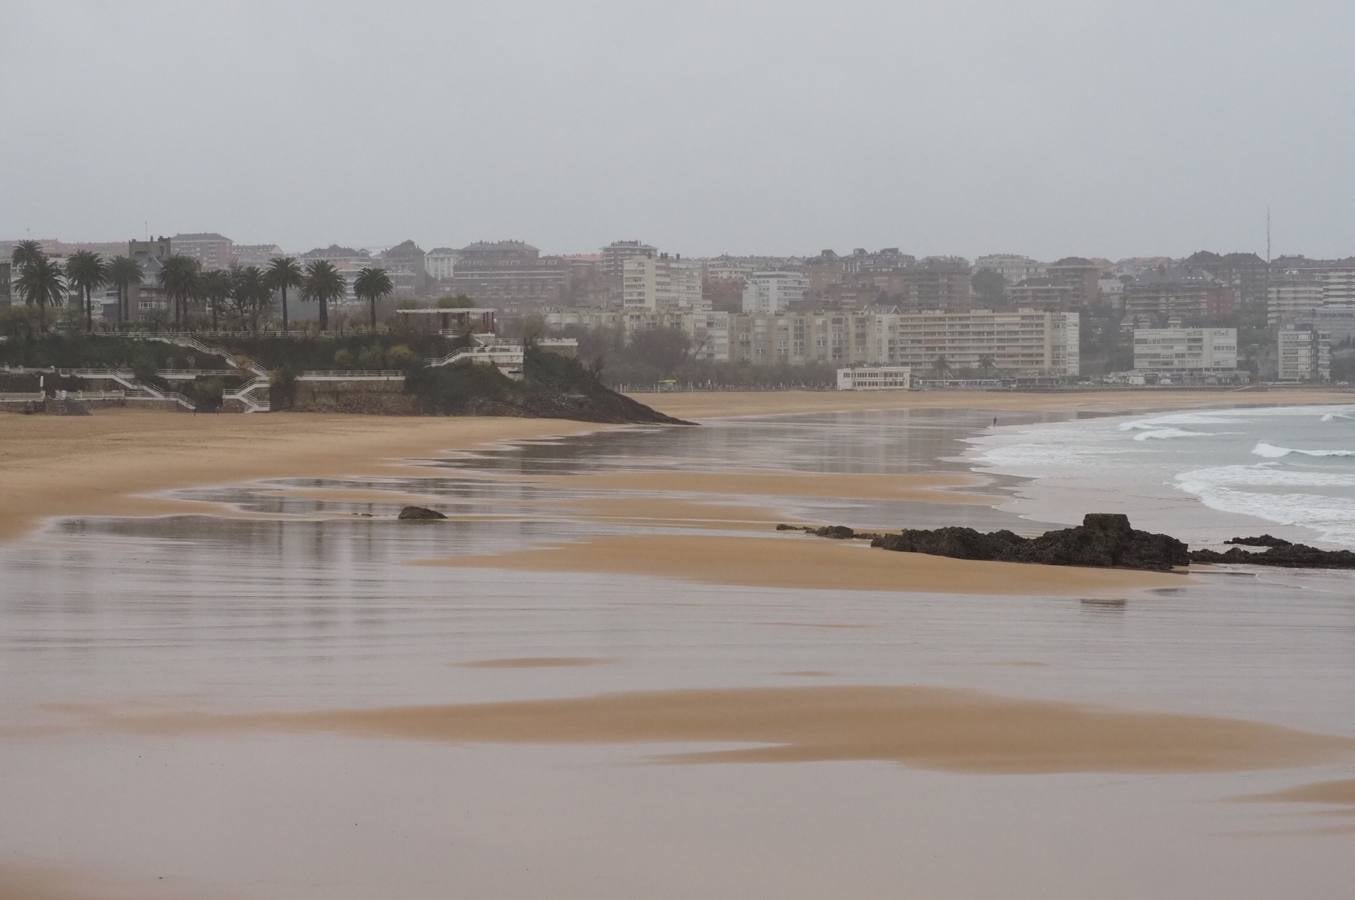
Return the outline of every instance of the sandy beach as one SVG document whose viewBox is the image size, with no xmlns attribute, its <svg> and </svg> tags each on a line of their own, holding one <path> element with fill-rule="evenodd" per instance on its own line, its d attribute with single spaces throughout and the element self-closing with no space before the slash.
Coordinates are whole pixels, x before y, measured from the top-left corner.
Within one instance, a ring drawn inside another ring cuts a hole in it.
<svg viewBox="0 0 1355 900">
<path fill-rule="evenodd" d="M 112 411 L 81 418 L 0 417 L 0 684 L 4 684 L 0 805 L 26 814 L 0 818 L 0 899 L 360 900 L 369 896 L 619 897 L 888 896 L 904 882 L 925 896 L 1081 896 L 1109 884 L 1113 900 L 1168 893 L 1266 900 L 1280 889 L 1324 899 L 1341 888 L 1355 739 L 1340 576 L 1273 574 L 1181 574 L 972 562 L 884 551 L 774 529 L 778 521 L 880 527 L 916 522 L 1021 525 L 994 508 L 1004 483 L 940 463 L 993 416 L 1347 401 L 1349 395 L 1281 393 L 962 394 L 692 394 L 641 397 L 707 428 L 650 430 L 519 419 L 395 419 L 313 415 L 201 416 Z M 450 519 L 421 525 L 393 521 L 404 502 L 445 509 Z M 783 420 L 779 416 L 883 409 L 924 414 Z M 960 862 L 976 851 L 995 862 L 981 871 Z M 465 451 L 458 466 L 419 464 Z"/>
<path fill-rule="evenodd" d="M 1355 739 L 1319 735 L 1238 720 L 1106 710 L 935 688 L 835 686 L 821 687 L 627 693 L 578 698 L 449 706 L 226 715 L 197 714 L 95 717 L 95 725 L 140 734 L 175 735 L 253 732 L 322 732 L 456 743 L 599 744 L 726 743 L 768 745 L 749 749 L 697 751 L 663 757 L 685 763 L 760 762 L 891 761 L 922 768 L 971 773 L 1170 772 L 1223 772 L 1278 768 L 1355 759 Z M 1288 799 L 1307 799 L 1301 790 Z"/>
<path fill-rule="evenodd" d="M 136 410 L 102 410 L 90 417 L 0 416 L 0 541 L 23 535 L 44 517 L 74 515 L 169 515 L 193 510 L 186 502 L 145 496 L 171 489 L 267 478 L 388 473 L 405 459 L 481 447 L 495 442 L 565 436 L 609 427 L 568 421 L 473 417 L 455 418 L 381 417 L 278 413 L 266 415 L 193 415 Z M 638 395 L 640 399 L 671 415 L 691 419 L 854 410 L 911 409 L 957 409 L 1125 412 L 1143 409 L 1181 409 L 1228 405 L 1345 402 L 1352 395 L 1322 391 L 1276 390 L 1261 392 L 1111 392 L 1052 394 L 979 392 L 885 393 L 815 392 L 729 392 Z M 781 492 L 788 484 L 774 475 L 739 475 L 740 494 Z M 654 487 L 658 479 L 630 473 L 597 477 L 596 488 Z M 734 476 L 716 473 L 706 476 L 686 475 L 689 490 L 725 490 Z M 850 487 L 841 478 L 829 491 L 849 490 L 848 497 L 875 490 L 866 479 Z M 899 490 L 900 482 L 875 481 L 884 490 Z M 957 482 L 935 481 L 933 487 L 955 487 Z"/>
</svg>

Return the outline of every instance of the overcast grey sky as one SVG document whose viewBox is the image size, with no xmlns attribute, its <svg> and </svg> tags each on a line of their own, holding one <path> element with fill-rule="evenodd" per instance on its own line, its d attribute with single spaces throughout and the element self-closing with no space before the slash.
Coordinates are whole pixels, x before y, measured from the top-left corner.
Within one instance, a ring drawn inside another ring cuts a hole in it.
<svg viewBox="0 0 1355 900">
<path fill-rule="evenodd" d="M 0 235 L 113 241 L 152 232 L 217 230 L 240 242 L 276 242 L 292 250 L 333 242 L 377 246 L 412 237 L 427 247 L 517 236 L 552 252 L 588 251 L 616 238 L 637 237 L 682 254 L 798 253 L 890 245 L 921 254 L 1014 251 L 1036 256 L 1186 254 L 1198 248 L 1264 250 L 1264 209 L 1273 206 L 1276 253 L 1355 254 L 1355 4 L 1344 2 L 1033 0 L 694 2 L 288 2 L 64 2 L 9 0 L 0 6 Z"/>
</svg>

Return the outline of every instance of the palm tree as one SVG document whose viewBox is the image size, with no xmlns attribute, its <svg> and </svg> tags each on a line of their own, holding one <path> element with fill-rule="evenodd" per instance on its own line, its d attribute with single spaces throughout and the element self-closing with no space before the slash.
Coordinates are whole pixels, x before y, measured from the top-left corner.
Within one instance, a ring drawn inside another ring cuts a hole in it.
<svg viewBox="0 0 1355 900">
<path fill-rule="evenodd" d="M 198 292 L 207 302 L 211 318 L 211 326 L 213 330 L 217 329 L 220 309 L 232 295 L 234 279 L 234 273 L 220 270 L 212 270 L 199 274 Z"/>
<path fill-rule="evenodd" d="M 978 359 L 978 367 L 980 371 L 985 377 L 990 377 L 996 368 L 995 357 L 991 354 L 981 354 Z"/>
<path fill-rule="evenodd" d="M 373 267 L 366 267 L 360 270 L 354 281 L 354 292 L 357 296 L 367 299 L 370 305 L 370 319 L 371 327 L 374 331 L 376 327 L 376 304 L 379 299 L 393 292 L 393 283 L 387 271 L 381 268 Z"/>
<path fill-rule="evenodd" d="M 271 291 L 266 273 L 256 266 L 233 267 L 231 274 L 231 295 L 233 299 L 233 310 L 242 323 L 248 325 L 251 331 L 257 334 L 259 313 L 267 306 Z"/>
<path fill-rule="evenodd" d="M 186 318 L 189 298 L 197 295 L 199 288 L 199 272 L 197 260 L 179 255 L 173 255 L 163 262 L 159 276 L 161 286 L 174 302 L 174 319 L 176 327 L 180 327 Z"/>
<path fill-rule="evenodd" d="M 46 308 L 62 301 L 66 293 L 65 279 L 61 267 L 42 253 L 34 260 L 26 261 L 17 282 L 17 290 L 27 305 L 38 305 L 40 318 L 40 328 L 44 333 L 47 327 Z"/>
<path fill-rule="evenodd" d="M 131 284 L 142 284 L 144 273 L 141 264 L 134 259 L 122 256 L 118 256 L 109 262 L 107 275 L 109 283 L 113 284 L 118 289 L 119 311 L 119 325 L 129 319 L 128 300 L 128 290 Z"/>
<path fill-rule="evenodd" d="M 16 271 L 21 270 L 32 264 L 45 255 L 42 250 L 39 241 L 25 240 L 14 244 L 11 254 L 11 261 Z"/>
<path fill-rule="evenodd" d="M 284 332 L 288 331 L 289 323 L 287 296 L 289 287 L 301 287 L 303 283 L 303 274 L 301 266 L 293 257 L 273 257 L 265 274 L 267 286 L 274 290 L 279 290 L 281 294 L 282 327 Z"/>
<path fill-rule="evenodd" d="M 68 286 L 80 292 L 83 297 L 87 333 L 92 333 L 92 290 L 107 283 L 108 266 L 96 253 L 89 251 L 76 251 L 67 258 L 65 266 L 66 278 Z"/>
<path fill-rule="evenodd" d="M 945 355 L 942 354 L 937 356 L 932 365 L 932 369 L 936 373 L 938 377 L 943 377 L 949 373 L 951 368 Z"/>
<path fill-rule="evenodd" d="M 346 283 L 343 276 L 332 263 L 326 260 L 316 260 L 306 265 L 302 291 L 305 298 L 319 303 L 319 325 L 321 332 L 328 329 L 328 303 L 341 297 L 346 293 Z"/>
</svg>

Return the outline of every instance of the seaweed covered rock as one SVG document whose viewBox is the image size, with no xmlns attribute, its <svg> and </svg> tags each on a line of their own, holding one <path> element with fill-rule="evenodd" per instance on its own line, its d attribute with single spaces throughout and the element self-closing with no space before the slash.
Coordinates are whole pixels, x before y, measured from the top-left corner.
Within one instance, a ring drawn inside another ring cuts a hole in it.
<svg viewBox="0 0 1355 900">
<path fill-rule="evenodd" d="M 883 535 L 872 541 L 872 546 L 895 551 L 924 553 L 962 559 L 983 560 L 999 559 L 1027 540 L 1007 530 L 988 533 L 981 533 L 972 528 L 952 526 L 931 530 L 905 529 L 897 534 Z"/>
<path fill-rule="evenodd" d="M 415 521 L 423 521 L 442 520 L 448 518 L 445 514 L 425 507 L 415 506 L 407 506 L 402 508 L 398 516 L 398 520 Z"/>
<path fill-rule="evenodd" d="M 1290 546 L 1291 542 L 1267 533 L 1259 536 L 1249 537 L 1235 537 L 1225 541 L 1226 544 L 1259 547 L 1281 547 Z"/>
<path fill-rule="evenodd" d="M 1207 549 L 1199 549 L 1191 552 L 1191 561 L 1198 563 L 1215 563 L 1244 564 L 1294 568 L 1355 569 L 1355 552 L 1348 550 L 1324 550 L 1307 545 L 1284 542 L 1270 547 L 1262 552 L 1247 551 L 1235 546 L 1223 553 Z"/>
<path fill-rule="evenodd" d="M 906 529 L 895 535 L 883 535 L 872 542 L 872 546 L 898 551 L 923 553 L 963 559 L 1023 562 L 1057 565 L 1133 568 L 1165 571 L 1190 562 L 1187 545 L 1171 536 L 1134 530 L 1126 516 L 1118 514 L 1087 514 L 1081 526 L 1047 532 L 1036 538 L 1024 538 L 1008 530 L 983 533 L 967 527 L 948 527 L 931 530 Z"/>
</svg>

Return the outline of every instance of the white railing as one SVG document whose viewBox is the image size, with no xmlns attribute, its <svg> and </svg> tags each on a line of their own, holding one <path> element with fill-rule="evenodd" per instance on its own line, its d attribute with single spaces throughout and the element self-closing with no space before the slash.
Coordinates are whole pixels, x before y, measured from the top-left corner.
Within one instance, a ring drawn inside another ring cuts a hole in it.
<svg viewBox="0 0 1355 900">
<path fill-rule="evenodd" d="M 521 365 L 524 360 L 524 350 L 520 347 L 509 345 L 501 345 L 470 349 L 461 349 L 441 358 L 428 359 L 428 365 L 432 367 L 451 365 L 464 359 L 476 363 L 485 363 L 499 365 Z"/>
<path fill-rule="evenodd" d="M 41 402 L 45 401 L 45 393 L 41 391 L 32 393 L 12 392 L 6 392 L 0 393 L 0 403 L 20 403 Z"/>
<path fill-rule="evenodd" d="M 306 370 L 298 377 L 308 378 L 403 378 L 405 374 L 403 370 Z"/>
<path fill-rule="evenodd" d="M 203 376 L 214 377 L 233 377 L 238 375 L 240 370 L 236 368 L 225 368 L 223 369 L 160 369 L 156 371 L 157 376 L 167 379 L 178 379 L 195 378 Z"/>
<path fill-rule="evenodd" d="M 55 398 L 61 400 L 78 400 L 83 401 L 106 400 L 122 400 L 127 396 L 125 391 L 76 391 L 56 390 Z"/>
</svg>

